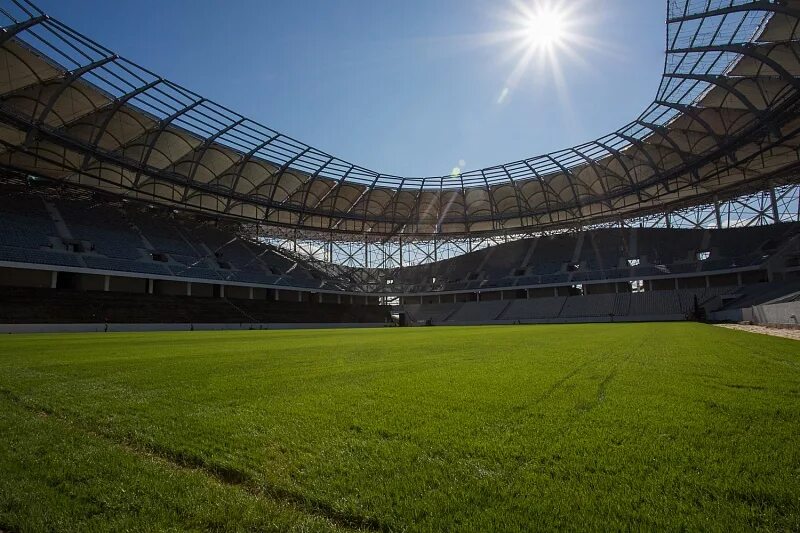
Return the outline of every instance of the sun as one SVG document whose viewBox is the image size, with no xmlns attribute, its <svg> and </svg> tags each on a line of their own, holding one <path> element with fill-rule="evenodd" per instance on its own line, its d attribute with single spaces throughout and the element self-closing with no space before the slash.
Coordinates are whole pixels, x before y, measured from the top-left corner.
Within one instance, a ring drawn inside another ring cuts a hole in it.
<svg viewBox="0 0 800 533">
<path fill-rule="evenodd" d="M 514 65 L 500 90 L 497 103 L 502 104 L 510 99 L 523 80 L 529 80 L 537 85 L 554 87 L 560 96 L 568 93 L 564 70 L 579 67 L 589 67 L 583 57 L 583 52 L 604 49 L 604 44 L 591 36 L 591 26 L 596 23 L 595 18 L 586 15 L 591 12 L 591 0 L 509 0 L 509 7 L 499 12 L 499 18 L 503 20 L 505 28 L 491 35 L 490 42 L 505 45 L 506 51 L 503 58 Z"/>
<path fill-rule="evenodd" d="M 527 46 L 535 49 L 542 48 L 551 48 L 557 45 L 562 45 L 567 35 L 566 13 L 551 6 L 546 6 L 535 9 L 525 14 L 524 29 L 524 38 Z"/>
</svg>

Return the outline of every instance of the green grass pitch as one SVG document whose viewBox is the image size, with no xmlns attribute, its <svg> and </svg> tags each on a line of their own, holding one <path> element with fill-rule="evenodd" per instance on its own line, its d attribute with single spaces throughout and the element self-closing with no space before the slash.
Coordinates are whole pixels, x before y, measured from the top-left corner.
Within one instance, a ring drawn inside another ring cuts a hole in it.
<svg viewBox="0 0 800 533">
<path fill-rule="evenodd" d="M 290 530 L 473 531 L 568 529 L 800 530 L 800 343 L 696 324 L 618 324 L 406 329 L 5 336 L 0 339 L 0 531 Z"/>
</svg>

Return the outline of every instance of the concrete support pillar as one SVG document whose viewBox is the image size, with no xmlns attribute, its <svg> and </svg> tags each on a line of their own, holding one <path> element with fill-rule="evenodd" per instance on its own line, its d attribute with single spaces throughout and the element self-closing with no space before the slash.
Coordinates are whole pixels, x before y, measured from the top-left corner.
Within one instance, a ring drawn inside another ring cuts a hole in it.
<svg viewBox="0 0 800 533">
<path fill-rule="evenodd" d="M 526 295 L 526 299 L 530 299 L 530 289 L 525 289 Z"/>
<path fill-rule="evenodd" d="M 104 278 L 104 292 L 109 292 L 110 290 L 110 277 L 109 275 L 105 275 Z"/>
<path fill-rule="evenodd" d="M 297 291 L 297 300 L 298 302 L 302 302 L 303 298 L 302 293 L 301 291 Z"/>
<path fill-rule="evenodd" d="M 337 294 L 337 302 L 338 304 L 342 304 L 342 296 L 341 294 Z"/>
<path fill-rule="evenodd" d="M 742 286 L 743 285 L 742 281 L 742 274 L 743 273 L 739 272 L 737 274 L 737 284 L 738 286 Z"/>
<path fill-rule="evenodd" d="M 148 279 L 147 282 L 147 294 L 148 294 L 152 295 L 154 292 L 154 280 L 152 279 Z"/>
<path fill-rule="evenodd" d="M 52 271 L 51 274 L 50 288 L 53 289 L 57 288 L 58 276 L 58 272 L 56 271 Z"/>
<path fill-rule="evenodd" d="M 710 281 L 710 277 L 708 276 L 705 277 L 705 282 L 706 288 L 709 288 L 711 286 Z"/>
<path fill-rule="evenodd" d="M 557 287 L 553 287 L 553 294 L 556 298 L 558 295 L 558 289 Z"/>
<path fill-rule="evenodd" d="M 219 289 L 220 298 L 225 298 L 225 285 L 221 285 L 220 284 Z"/>
<path fill-rule="evenodd" d="M 254 299 L 254 289 L 253 287 L 249 287 L 248 296 L 249 299 L 252 300 Z"/>
<path fill-rule="evenodd" d="M 678 278 L 675 278 L 674 281 L 674 287 L 676 290 L 680 288 L 679 287 Z"/>
<path fill-rule="evenodd" d="M 186 282 L 186 294 L 187 296 L 191 296 L 192 294 L 192 283 L 190 282 Z"/>
<path fill-rule="evenodd" d="M 476 294 L 476 301 L 479 302 L 481 301 L 481 294 L 482 293 L 478 292 Z"/>
</svg>

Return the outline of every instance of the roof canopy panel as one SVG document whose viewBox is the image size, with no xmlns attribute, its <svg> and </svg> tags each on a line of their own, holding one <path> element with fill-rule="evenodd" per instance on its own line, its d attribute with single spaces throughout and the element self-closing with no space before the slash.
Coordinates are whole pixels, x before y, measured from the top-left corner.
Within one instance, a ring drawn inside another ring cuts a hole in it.
<svg viewBox="0 0 800 533">
<path fill-rule="evenodd" d="M 248 119 L 123 58 L 45 14 L 26 0 L 0 0 L 0 144 L 0 164 L 79 186 L 90 187 L 176 207 L 188 207 L 223 216 L 239 217 L 308 231 L 415 237 L 538 230 L 581 224 L 668 208 L 676 202 L 707 201 L 710 195 L 725 195 L 762 187 L 773 176 L 795 176 L 800 71 L 800 0 L 668 0 L 666 67 L 654 101 L 638 118 L 600 139 L 560 151 L 452 176 L 404 177 L 381 173 L 347 162 Z"/>
</svg>

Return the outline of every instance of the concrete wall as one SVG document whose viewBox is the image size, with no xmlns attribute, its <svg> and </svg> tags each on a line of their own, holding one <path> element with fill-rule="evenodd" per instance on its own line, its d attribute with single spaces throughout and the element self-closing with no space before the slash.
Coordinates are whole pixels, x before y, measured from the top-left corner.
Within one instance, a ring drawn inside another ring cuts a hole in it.
<svg viewBox="0 0 800 533">
<path fill-rule="evenodd" d="M 346 324 L 109 324 L 108 332 L 143 332 L 166 331 L 192 331 L 237 330 L 272 330 L 366 328 L 386 327 L 385 324 L 350 323 Z M 74 333 L 103 332 L 106 324 L 0 324 L 0 334 L 51 333 Z"/>
<path fill-rule="evenodd" d="M 673 290 L 676 288 L 675 279 L 658 279 L 649 281 L 651 285 L 651 290 L 655 291 L 662 290 Z"/>
<path fill-rule="evenodd" d="M 508 290 L 502 291 L 503 297 L 504 300 L 527 299 L 527 292 L 524 288 L 520 290 Z"/>
<path fill-rule="evenodd" d="M 193 283 L 191 289 L 191 295 L 194 297 L 203 297 L 210 298 L 215 296 L 215 285 L 207 284 Z"/>
<path fill-rule="evenodd" d="M 119 292 L 143 294 L 147 292 L 148 279 L 135 278 L 111 276 L 109 282 L 109 290 L 112 292 Z"/>
<path fill-rule="evenodd" d="M 49 288 L 51 285 L 51 277 L 52 275 L 50 271 L 0 267 L 0 286 L 26 287 L 37 288 Z"/>
<path fill-rule="evenodd" d="M 758 283 L 765 282 L 769 281 L 768 276 L 766 271 L 762 270 L 758 270 L 756 271 L 746 271 L 741 274 L 743 284 L 753 284 Z"/>
<path fill-rule="evenodd" d="M 186 282 L 171 281 L 163 280 L 154 280 L 154 292 L 156 295 L 179 296 L 183 296 L 187 295 L 187 286 Z"/>
<path fill-rule="evenodd" d="M 552 287 L 546 288 L 534 288 L 528 289 L 528 293 L 530 298 L 536 298 L 553 297 L 555 293 Z"/>
<path fill-rule="evenodd" d="M 751 318 L 745 318 L 745 310 L 748 316 L 753 317 L 750 308 L 746 309 L 735 309 L 719 311 L 715 311 L 709 316 L 710 320 L 717 322 L 739 322 L 747 320 L 751 320 Z"/>
<path fill-rule="evenodd" d="M 105 276 L 101 275 L 85 274 L 79 274 L 77 276 L 75 288 L 82 291 L 104 291 L 105 287 Z"/>
<path fill-rule="evenodd" d="M 323 293 L 319 295 L 323 303 L 335 304 L 338 303 L 338 294 Z"/>
<path fill-rule="evenodd" d="M 709 276 L 709 285 L 712 287 L 727 287 L 734 286 L 738 285 L 738 277 L 736 273 L 732 274 L 725 274 L 719 275 Z"/>
<path fill-rule="evenodd" d="M 753 322 L 763 324 L 781 324 L 800 325 L 800 302 L 788 302 L 790 303 L 760 305 L 752 308 L 753 316 Z"/>
<path fill-rule="evenodd" d="M 605 294 L 614 294 L 617 292 L 621 292 L 615 283 L 604 283 L 598 284 L 584 285 L 584 293 L 588 295 Z M 625 292 L 630 292 L 630 287 L 628 286 Z"/>
<path fill-rule="evenodd" d="M 294 291 L 291 291 L 279 289 L 280 290 L 275 290 L 276 295 L 278 300 L 281 301 L 298 302 L 298 293 Z"/>
<path fill-rule="evenodd" d="M 249 299 L 250 295 L 250 287 L 234 286 L 225 286 L 225 297 L 232 299 Z M 264 299 L 263 288 L 260 299 Z M 255 293 L 254 296 L 255 299 Z"/>
<path fill-rule="evenodd" d="M 697 276 L 699 277 L 678 278 L 678 288 L 682 289 L 705 288 L 706 286 L 706 276 Z"/>
</svg>

